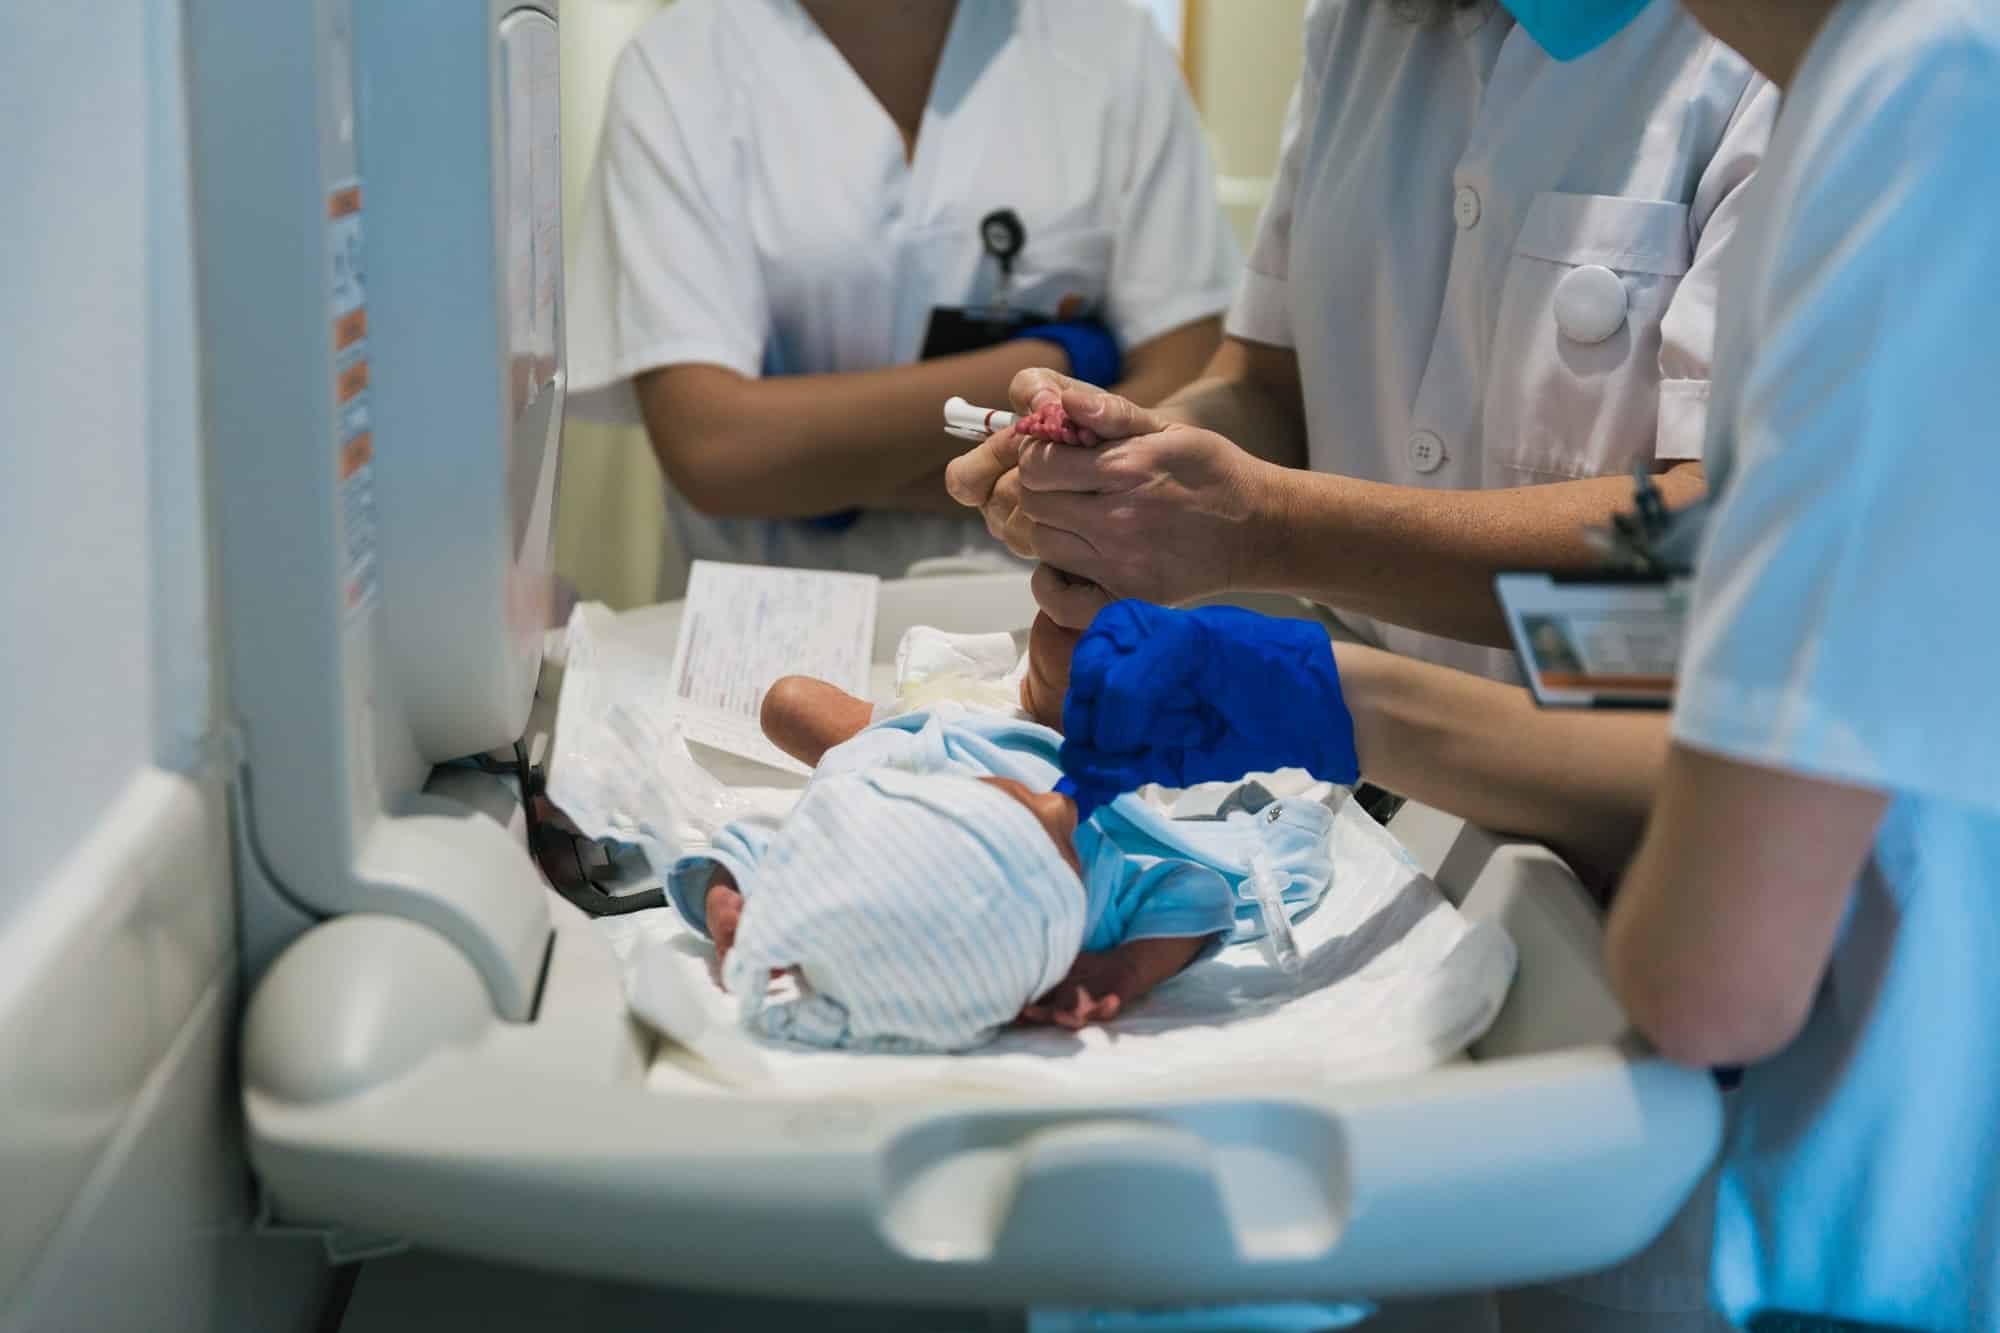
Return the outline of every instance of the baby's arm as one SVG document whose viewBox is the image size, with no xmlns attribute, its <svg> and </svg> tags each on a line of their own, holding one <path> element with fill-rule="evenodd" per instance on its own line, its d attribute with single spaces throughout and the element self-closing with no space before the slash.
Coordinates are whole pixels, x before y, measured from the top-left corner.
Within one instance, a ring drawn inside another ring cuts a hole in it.
<svg viewBox="0 0 2000 1333">
<path fill-rule="evenodd" d="M 874 713 L 871 704 L 827 682 L 797 675 L 781 678 L 772 685 L 761 704 L 760 723 L 765 736 L 782 751 L 805 764 L 816 767 L 827 750 L 850 739 L 868 726 Z"/>
<path fill-rule="evenodd" d="M 1053 1024 L 1077 1030 L 1094 1022 L 1108 1022 L 1190 964 L 1200 954 L 1210 936 L 1156 937 L 1127 941 L 1107 951 L 1081 953 L 1065 977 L 1054 989 L 1023 1010 L 1019 1021 L 1031 1024 Z"/>
<path fill-rule="evenodd" d="M 1063 703 L 1069 679 L 1073 653 L 1082 632 L 1061 627 L 1045 613 L 1038 613 L 1029 634 L 1027 670 L 1021 682 L 1021 705 L 1035 721 L 1057 730 L 1061 730 Z"/>
</svg>

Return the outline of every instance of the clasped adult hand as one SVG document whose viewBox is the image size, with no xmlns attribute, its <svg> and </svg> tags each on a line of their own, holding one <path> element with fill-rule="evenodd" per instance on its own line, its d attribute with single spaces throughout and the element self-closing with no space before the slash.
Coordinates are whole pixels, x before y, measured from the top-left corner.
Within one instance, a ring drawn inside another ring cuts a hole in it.
<svg viewBox="0 0 2000 1333">
<path fill-rule="evenodd" d="M 1016 552 L 1044 562 L 1033 583 L 1037 600 L 1053 619 L 1069 628 L 1082 628 L 1109 602 L 1126 596 L 1170 604 L 1249 584 L 1267 543 L 1280 472 L 1216 433 L 1189 426 L 1096 388 L 1041 369 L 1016 375 L 1010 397 L 1017 412 L 1030 412 L 1048 395 L 1058 395 L 1069 418 L 1099 441 L 1089 448 L 1027 439 L 1012 430 L 998 433 L 949 465 L 946 487 L 960 503 L 981 509 L 990 530 Z"/>
<path fill-rule="evenodd" d="M 1072 658 L 1063 714 L 1062 769 L 1082 793 L 1100 802 L 1153 782 L 1179 788 L 1207 781 L 1233 781 L 1249 773 L 1296 767 L 1324 780 L 1350 784 L 1360 776 L 1352 716 L 1346 704 L 1330 639 L 1316 622 L 1275 618 L 1227 606 L 1176 610 L 1130 600 L 1106 606 L 1080 638 Z"/>
</svg>

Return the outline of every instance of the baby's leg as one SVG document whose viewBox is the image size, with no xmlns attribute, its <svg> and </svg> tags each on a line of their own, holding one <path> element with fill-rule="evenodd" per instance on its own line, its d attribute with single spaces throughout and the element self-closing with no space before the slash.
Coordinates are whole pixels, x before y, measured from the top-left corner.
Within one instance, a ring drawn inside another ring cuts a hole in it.
<svg viewBox="0 0 2000 1333">
<path fill-rule="evenodd" d="M 760 723 L 765 736 L 783 752 L 815 768 L 827 750 L 851 738 L 869 725 L 873 714 L 872 705 L 827 682 L 805 676 L 787 676 L 772 684 L 761 706 Z"/>
<path fill-rule="evenodd" d="M 1044 613 L 1038 613 L 1030 632 L 1028 648 L 1028 667 L 1021 684 L 1021 706 L 1038 722 L 1058 730 L 1062 728 L 1062 708 L 1070 674 L 1072 656 L 1081 632 L 1062 627 Z"/>
</svg>

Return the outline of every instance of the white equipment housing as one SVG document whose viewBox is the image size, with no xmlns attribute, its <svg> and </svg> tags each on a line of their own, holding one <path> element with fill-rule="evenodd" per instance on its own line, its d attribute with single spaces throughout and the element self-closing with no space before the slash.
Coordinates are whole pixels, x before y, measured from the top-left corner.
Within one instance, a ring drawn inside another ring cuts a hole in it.
<svg viewBox="0 0 2000 1333">
<path fill-rule="evenodd" d="M 1634 1046 L 1598 967 L 1595 913 L 1558 859 L 1411 806 L 1393 826 L 1464 912 L 1505 924 L 1519 947 L 1520 977 L 1504 1012 L 1467 1061 L 1418 1076 L 1359 1084 L 1200 1085 L 1168 1100 L 1019 1100 L 960 1092 L 892 1102 L 731 1093 L 691 1075 L 627 1016 L 615 959 L 594 926 L 545 887 L 525 851 L 521 814 L 484 775 L 430 768 L 453 755 L 508 744 L 530 729 L 563 384 L 556 206 L 554 1 L 192 0 L 199 233 L 215 515 L 228 686 L 241 733 L 237 812 L 251 999 L 240 1065 L 252 1159 L 285 1220 L 388 1234 L 435 1248 L 605 1276 L 819 1297 L 972 1304 L 1150 1304 L 1397 1295 L 1528 1281 L 1603 1266 L 1639 1248 L 1671 1218 L 1715 1151 L 1721 1116 L 1713 1085 Z M 884 587 L 876 650 L 883 670 L 909 624 L 965 631 L 1021 627 L 1031 613 L 1024 579 L 1001 576 L 901 581 Z M 676 609 L 634 613 L 671 645 Z"/>
</svg>

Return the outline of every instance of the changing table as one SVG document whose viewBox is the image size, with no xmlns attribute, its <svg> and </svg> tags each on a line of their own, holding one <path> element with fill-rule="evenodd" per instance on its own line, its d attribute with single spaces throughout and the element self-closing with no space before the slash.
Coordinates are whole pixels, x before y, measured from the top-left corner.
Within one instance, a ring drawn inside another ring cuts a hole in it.
<svg viewBox="0 0 2000 1333">
<path fill-rule="evenodd" d="M 1152 1304 L 1399 1296 L 1517 1284 L 1605 1266 L 1641 1248 L 1670 1220 L 1713 1156 L 1722 1124 L 1718 1094 L 1708 1077 L 1669 1065 L 1632 1040 L 1600 969 L 1598 914 L 1567 867 L 1545 848 L 1499 838 L 1412 803 L 1389 825 L 1463 913 L 1503 924 L 1519 948 L 1519 974 L 1502 1014 L 1465 1060 L 1415 1076 L 1372 1082 L 1199 1087 L 1168 1099 L 1016 1100 L 964 1091 L 914 1099 L 796 1098 L 707 1087 L 627 1015 L 616 960 L 593 923 L 550 891 L 553 931 L 538 994 L 526 1022 L 498 1018 L 482 976 L 442 934 L 391 914 L 350 914 L 314 926 L 277 959 L 258 987 L 244 1030 L 244 1096 L 255 1168 L 282 1219 L 405 1240 L 438 1250 L 599 1276 L 820 1299 L 971 1305 Z M 919 622 L 958 632 L 1023 628 L 1034 613 L 1023 576 L 958 575 L 883 584 L 875 659 L 885 677 L 903 629 Z M 476 772 L 440 769 L 430 793 L 483 809 L 521 836 L 522 816 L 500 785 Z M 679 607 L 673 603 L 627 613 L 620 623 L 672 653 Z"/>
</svg>

